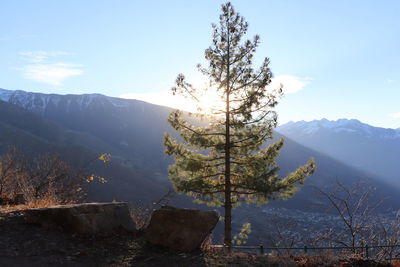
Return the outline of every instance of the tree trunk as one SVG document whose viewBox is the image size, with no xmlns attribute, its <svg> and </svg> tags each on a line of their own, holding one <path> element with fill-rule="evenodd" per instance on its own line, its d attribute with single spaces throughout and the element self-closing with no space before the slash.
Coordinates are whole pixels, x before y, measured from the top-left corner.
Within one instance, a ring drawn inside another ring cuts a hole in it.
<svg viewBox="0 0 400 267">
<path fill-rule="evenodd" d="M 230 162 L 230 131 L 229 126 L 230 128 L 229 118 L 230 120 L 229 111 L 226 114 L 226 130 L 225 135 L 226 133 L 225 156 L 225 202 L 224 206 L 225 210 L 224 229 L 224 242 L 226 246 L 230 249 L 232 244 L 231 235 L 232 237 L 231 223 L 232 219 L 231 216 L 232 208 L 231 197 Z M 229 102 L 227 102 L 227 108 L 229 108 Z M 229 101 L 229 94 L 227 94 L 227 98 Z"/>
<path fill-rule="evenodd" d="M 231 195 L 231 190 L 230 157 L 230 126 L 229 119 L 230 121 L 229 111 L 226 114 L 226 130 L 225 134 L 226 139 L 225 150 L 225 202 L 224 206 L 225 210 L 224 209 L 225 214 L 224 225 L 224 242 L 226 246 L 230 249 L 232 244 L 231 237 L 232 236 L 231 223 L 232 219 L 231 214 L 232 210 Z M 229 102 L 227 102 L 227 108 L 229 108 Z M 229 94 L 227 94 L 227 98 L 229 101 Z"/>
<path fill-rule="evenodd" d="M 231 187 L 231 181 L 230 158 L 230 50 L 229 21 L 227 21 L 227 27 L 228 31 L 227 36 L 227 63 L 226 96 L 226 108 L 225 139 L 225 197 L 224 210 L 225 214 L 224 227 L 224 243 L 230 251 L 232 244 L 232 231 L 231 226 L 232 216 Z"/>
</svg>

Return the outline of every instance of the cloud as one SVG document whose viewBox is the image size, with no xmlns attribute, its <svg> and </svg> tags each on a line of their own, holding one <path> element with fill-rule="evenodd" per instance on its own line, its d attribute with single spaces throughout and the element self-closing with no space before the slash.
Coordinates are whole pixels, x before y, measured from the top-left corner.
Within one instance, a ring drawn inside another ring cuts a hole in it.
<svg viewBox="0 0 400 267">
<path fill-rule="evenodd" d="M 42 62 L 50 58 L 62 56 L 73 55 L 72 53 L 63 51 L 22 51 L 18 53 L 24 58 L 22 59 L 24 59 L 31 62 L 36 63 Z"/>
<path fill-rule="evenodd" d="M 389 114 L 389 116 L 396 119 L 400 119 L 400 112 L 395 112 L 397 113 L 393 113 Z"/>
<path fill-rule="evenodd" d="M 123 94 L 119 96 L 121 98 L 141 100 L 150 103 L 158 105 L 166 106 L 192 112 L 196 112 L 195 103 L 179 95 L 173 95 L 170 90 L 166 90 L 162 91 L 145 93 L 131 93 Z"/>
<path fill-rule="evenodd" d="M 166 106 L 192 112 L 197 112 L 196 102 L 190 99 L 188 99 L 180 95 L 173 95 L 170 90 L 161 90 L 163 91 L 144 93 L 129 93 L 118 96 L 122 98 L 141 100 L 150 103 L 158 105 Z M 273 89 L 279 88 L 280 83 L 284 84 L 283 90 L 285 94 L 289 94 L 297 92 L 303 89 L 307 85 L 308 85 L 313 78 L 307 77 L 299 77 L 288 75 L 281 75 L 274 78 L 269 86 L 272 90 Z M 219 106 L 222 104 L 216 100 L 218 98 L 216 93 L 211 90 L 201 99 L 201 106 L 206 110 L 212 107 Z M 204 83 L 204 82 L 199 79 L 194 79 L 194 84 L 196 88 L 202 88 Z"/>
<path fill-rule="evenodd" d="M 388 78 L 386 80 L 387 83 L 391 84 L 396 82 L 396 80 Z"/>
<path fill-rule="evenodd" d="M 82 65 L 80 64 L 73 64 L 56 61 L 57 62 L 51 61 L 58 57 L 63 56 L 73 55 L 73 53 L 62 51 L 22 51 L 18 54 L 20 54 L 24 60 L 29 62 L 29 64 L 17 69 L 23 72 L 23 77 L 30 80 L 55 86 L 61 86 L 65 80 L 71 77 L 81 75 L 83 74 Z"/>
<path fill-rule="evenodd" d="M 281 84 L 283 85 L 283 93 L 286 94 L 290 94 L 295 93 L 303 89 L 309 84 L 312 79 L 313 78 L 307 77 L 301 77 L 289 75 L 280 75 L 273 78 L 271 83 L 268 87 L 272 89 L 279 88 L 280 83 Z"/>
<path fill-rule="evenodd" d="M 57 63 L 52 64 L 31 64 L 27 65 L 22 68 L 24 78 L 38 82 L 44 83 L 55 86 L 61 86 L 65 79 L 75 76 L 80 75 L 84 72 L 78 68 L 82 66 L 77 64 Z"/>
</svg>

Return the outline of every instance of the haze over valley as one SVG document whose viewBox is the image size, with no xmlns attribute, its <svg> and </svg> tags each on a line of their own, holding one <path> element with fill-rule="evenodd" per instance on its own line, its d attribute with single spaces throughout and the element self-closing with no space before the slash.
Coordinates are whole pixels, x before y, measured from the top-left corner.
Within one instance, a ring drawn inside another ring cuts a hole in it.
<svg viewBox="0 0 400 267">
<path fill-rule="evenodd" d="M 162 142 L 163 133 L 172 131 L 166 120 L 172 109 L 140 101 L 110 97 L 99 94 L 71 95 L 44 94 L 0 89 L 0 152 L 5 153 L 10 146 L 15 146 L 21 151 L 30 155 L 47 152 L 56 152 L 78 169 L 83 163 L 102 153 L 111 153 L 111 161 L 106 164 L 97 163 L 91 167 L 92 171 L 108 179 L 108 183 L 94 183 L 88 185 L 88 201 L 108 201 L 117 200 L 143 204 L 158 201 L 171 187 L 167 172 L 168 166 L 173 160 L 165 154 Z M 374 127 L 355 120 L 342 119 L 337 121 L 322 120 L 307 122 L 292 122 L 279 126 L 274 134 L 274 141 L 284 137 L 285 143 L 278 161 L 283 176 L 312 157 L 316 160 L 317 170 L 306 182 L 293 197 L 283 201 L 272 201 L 265 206 L 267 214 L 273 210 L 277 219 L 291 213 L 284 210 L 298 210 L 307 220 L 326 215 L 317 215 L 334 212 L 325 206 L 326 201 L 316 188 L 327 190 L 334 187 L 337 181 L 350 185 L 362 182 L 377 188 L 373 199 L 385 198 L 381 211 L 395 211 L 400 209 L 398 198 L 400 194 L 395 155 L 400 143 L 400 130 Z M 266 220 L 261 216 L 249 215 L 247 210 L 239 208 L 235 221 L 235 227 L 240 228 L 242 220 L 249 216 L 254 218 L 253 228 L 261 230 Z M 197 207 L 188 197 L 178 195 L 171 200 L 170 204 L 185 207 Z M 264 208 L 255 206 L 251 208 L 256 215 Z M 294 215 L 293 220 L 300 219 L 299 215 Z M 312 217 L 307 212 L 315 212 Z"/>
</svg>

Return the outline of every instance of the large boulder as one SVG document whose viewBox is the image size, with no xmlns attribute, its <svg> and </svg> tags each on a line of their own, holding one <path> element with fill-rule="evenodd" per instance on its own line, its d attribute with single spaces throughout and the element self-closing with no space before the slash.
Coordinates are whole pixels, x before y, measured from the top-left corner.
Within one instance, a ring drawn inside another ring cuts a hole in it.
<svg viewBox="0 0 400 267">
<path fill-rule="evenodd" d="M 105 235 L 112 234 L 121 230 L 131 232 L 136 231 L 136 227 L 130 215 L 127 203 L 121 202 L 114 202 L 110 203 L 88 203 L 56 206 L 25 210 L 25 219 L 27 223 L 38 224 L 44 227 L 57 228 L 61 228 L 66 231 L 83 235 L 93 235 L 100 234 Z"/>
<path fill-rule="evenodd" d="M 200 248 L 201 245 L 205 239 L 209 236 L 219 220 L 219 217 L 216 211 L 203 211 L 192 209 L 179 209 L 167 206 L 154 211 L 149 224 L 145 231 L 146 241 L 154 245 L 158 245 L 176 250 L 185 251 L 189 251 Z"/>
</svg>

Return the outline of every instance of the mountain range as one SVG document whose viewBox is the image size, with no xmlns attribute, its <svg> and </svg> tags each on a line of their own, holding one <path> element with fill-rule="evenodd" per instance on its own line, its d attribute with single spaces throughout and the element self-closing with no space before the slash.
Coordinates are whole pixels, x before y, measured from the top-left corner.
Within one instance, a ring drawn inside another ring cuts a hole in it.
<svg viewBox="0 0 400 267">
<path fill-rule="evenodd" d="M 340 119 L 335 121 L 330 121 L 326 119 L 322 120 L 291 122 L 278 127 L 277 131 L 291 139 L 309 148 L 323 153 L 337 160 L 361 170 L 364 170 L 380 180 L 392 186 L 395 186 L 400 189 L 400 130 L 375 127 L 361 122 L 357 120 Z"/>
<path fill-rule="evenodd" d="M 170 185 L 167 175 L 167 167 L 173 160 L 164 154 L 162 141 L 164 132 L 173 132 L 167 121 L 167 116 L 173 109 L 136 100 L 123 99 L 96 94 L 70 95 L 44 94 L 0 89 L 0 153 L 5 152 L 10 145 L 15 145 L 27 154 L 50 152 L 58 152 L 65 160 L 78 167 L 84 162 L 102 153 L 111 153 L 112 161 L 106 165 L 97 162 L 90 170 L 108 178 L 107 184 L 95 184 L 89 187 L 89 200 L 102 201 L 120 200 L 138 202 L 147 202 L 156 200 L 166 193 Z M 399 191 L 387 183 L 395 179 L 383 179 L 384 173 L 370 171 L 361 161 L 357 161 L 358 149 L 363 149 L 362 154 L 368 154 L 367 150 L 374 148 L 373 153 L 380 147 L 382 140 L 394 142 L 398 137 L 391 138 L 382 131 L 356 121 L 348 121 L 356 126 L 346 126 L 347 119 L 339 122 L 331 122 L 323 120 L 309 123 L 303 122 L 286 124 L 279 127 L 274 135 L 274 139 L 285 138 L 285 144 L 278 161 L 282 176 L 289 173 L 312 157 L 316 158 L 317 170 L 295 196 L 287 201 L 271 201 L 270 205 L 298 209 L 310 209 L 321 204 L 321 199 L 314 187 L 329 187 L 339 180 L 349 184 L 364 180 L 378 187 L 381 195 L 390 196 L 394 199 L 398 197 Z M 350 137 L 347 154 L 338 148 L 335 142 L 346 143 L 345 139 Z M 178 197 L 175 203 L 182 206 L 195 205 L 183 197 Z M 321 129 L 324 133 L 320 140 L 314 143 L 312 136 L 316 138 Z M 386 202 L 392 207 L 397 208 L 397 201 Z M 369 146 L 362 147 L 362 142 L 370 140 Z M 379 157 L 384 158 L 383 149 L 379 153 Z M 400 131 L 392 130 L 393 136 Z M 350 158 L 345 160 L 343 154 Z M 329 148 L 336 152 L 328 152 Z M 395 146 L 390 151 L 395 152 Z M 326 144 L 322 146 L 325 142 L 335 145 Z M 357 146 L 355 141 L 360 141 Z"/>
</svg>

